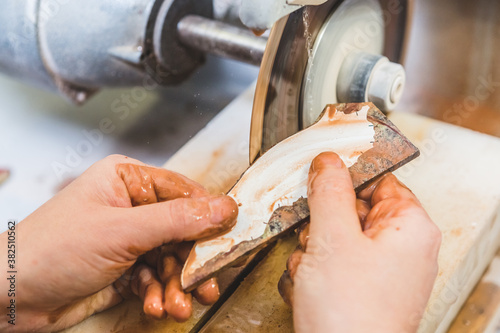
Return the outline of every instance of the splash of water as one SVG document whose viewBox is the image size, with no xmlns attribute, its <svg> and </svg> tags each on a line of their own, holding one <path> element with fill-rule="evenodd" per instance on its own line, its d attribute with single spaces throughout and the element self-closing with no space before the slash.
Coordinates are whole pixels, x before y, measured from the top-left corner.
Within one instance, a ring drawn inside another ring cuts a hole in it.
<svg viewBox="0 0 500 333">
<path fill-rule="evenodd" d="M 311 6 L 305 6 L 303 10 L 303 15 L 302 15 L 304 30 L 305 45 L 308 56 L 308 68 L 311 68 L 313 65 L 313 45 L 314 47 L 313 38 L 310 29 L 310 24 L 311 20 L 310 16 L 311 12 Z M 308 110 L 303 110 L 306 112 L 311 112 L 312 110 L 310 109 L 312 104 L 313 96 L 310 91 L 304 98 L 305 102 L 303 106 L 308 108 Z M 307 85 L 312 83 L 312 79 L 306 69 L 305 76 L 306 74 L 305 80 L 305 84 Z"/>
<path fill-rule="evenodd" d="M 303 20 L 304 32 L 304 36 L 306 43 L 306 50 L 308 54 L 308 61 L 312 62 L 313 42 L 312 33 L 311 35 L 310 28 L 310 20 L 311 22 L 310 15 L 311 11 L 310 6 L 305 6 L 303 10 L 303 14 L 302 16 Z"/>
</svg>

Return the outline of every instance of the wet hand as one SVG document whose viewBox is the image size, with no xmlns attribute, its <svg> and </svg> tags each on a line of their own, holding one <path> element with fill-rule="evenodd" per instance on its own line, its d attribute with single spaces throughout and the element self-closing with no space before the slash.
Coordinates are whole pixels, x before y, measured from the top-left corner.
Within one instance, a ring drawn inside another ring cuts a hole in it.
<svg viewBox="0 0 500 333">
<path fill-rule="evenodd" d="M 22 291 L 17 298 L 19 320 L 15 327 L 7 327 L 19 331 L 55 331 L 74 325 L 93 314 L 114 306 L 125 298 L 139 296 L 143 301 L 145 314 L 158 319 L 170 316 L 179 321 L 187 320 L 191 314 L 192 296 L 183 292 L 180 286 L 180 271 L 194 240 L 214 235 L 231 228 L 237 215 L 237 204 L 228 196 L 212 196 L 200 185 L 176 173 L 162 169 L 150 167 L 136 160 L 122 156 L 111 156 L 97 163 L 17 226 L 19 253 L 19 273 L 18 290 Z M 216 281 L 211 279 L 193 293 L 201 304 L 210 304 L 217 300 L 219 293 Z M 7 242 L 6 233 L 0 235 L 0 242 Z M 1 304 L 9 301 L 1 299 Z"/>
<path fill-rule="evenodd" d="M 284 299 L 293 306 L 295 328 L 297 332 L 412 332 L 416 331 L 431 292 L 438 269 L 437 258 L 441 240 L 441 233 L 431 220 L 413 193 L 390 173 L 356 196 L 348 170 L 338 156 L 332 153 L 323 153 L 314 160 L 310 169 L 308 199 L 311 212 L 310 223 L 301 228 L 299 235 L 300 247 L 288 258 L 287 269 L 280 280 L 279 289 Z"/>
</svg>

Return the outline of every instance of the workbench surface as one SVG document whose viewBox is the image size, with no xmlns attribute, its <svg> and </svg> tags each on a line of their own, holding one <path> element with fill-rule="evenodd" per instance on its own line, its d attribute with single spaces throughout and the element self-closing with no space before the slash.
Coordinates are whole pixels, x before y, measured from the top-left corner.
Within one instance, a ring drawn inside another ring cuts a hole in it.
<svg viewBox="0 0 500 333">
<path fill-rule="evenodd" d="M 0 187 L 0 221 L 12 218 L 20 220 L 53 195 L 60 183 L 79 174 L 95 161 L 111 153 L 123 153 L 159 166 L 185 143 L 256 77 L 256 70 L 245 66 L 228 68 L 211 59 L 205 72 L 180 89 L 173 88 L 154 93 L 134 108 L 127 119 L 118 121 L 116 131 L 102 140 L 80 163 L 60 180 L 51 167 L 53 161 L 63 161 L 67 156 L 66 147 L 75 148 L 84 137 L 81 130 L 93 130 L 103 116 L 114 116 L 110 105 L 131 89 L 112 90 L 99 95 L 83 108 L 73 108 L 58 98 L 0 77 L 0 95 L 2 102 L 0 129 L 0 167 L 10 167 L 13 173 L 9 181 Z M 500 136 L 500 95 L 497 90 L 500 83 L 500 67 L 496 56 L 500 50 L 500 36 L 498 28 L 499 2 L 483 0 L 473 2 L 464 0 L 417 1 L 415 23 L 419 28 L 412 32 L 407 61 L 408 86 L 400 109 L 425 115 L 494 135 Z M 500 278 L 499 259 L 495 259 L 493 264 L 452 325 L 450 332 L 491 331 L 495 329 L 500 301 Z M 130 302 L 108 311 L 106 315 L 113 319 L 111 326 L 100 323 L 102 316 L 97 316 L 70 331 L 90 331 L 123 332 L 135 332 L 134 326 L 126 326 L 127 321 L 136 321 L 164 332 L 164 325 L 147 321 L 140 313 L 138 303 Z M 229 316 L 233 328 L 251 327 L 244 314 L 247 308 L 234 306 L 242 296 L 240 290 L 214 318 L 213 326 L 224 322 L 224 316 Z M 203 171 L 196 174 L 176 163 L 166 165 L 176 168 L 213 187 L 228 188 L 234 172 L 226 170 L 211 178 Z M 273 313 L 281 313 L 275 320 L 287 319 L 287 309 L 273 293 L 263 309 L 274 308 Z M 274 288 L 273 284 L 255 278 L 255 274 L 246 281 L 245 288 L 268 291 Z M 488 96 L 477 94 L 477 89 L 490 79 L 494 85 Z M 467 231 L 450 229 L 445 237 L 468 237 Z M 208 160 L 223 158 L 228 150 L 213 151 Z M 186 331 L 180 325 L 168 324 L 170 331 Z M 285 258 L 287 246 L 293 247 L 293 239 L 279 248 L 285 251 L 280 255 Z M 225 85 L 213 84 L 220 70 L 223 74 L 221 80 Z M 198 307 L 195 312 L 196 319 L 202 317 L 204 309 Z M 466 107 L 474 97 L 481 102 L 473 107 Z M 234 159 L 240 167 L 244 167 L 243 157 Z M 244 155 L 244 143 L 237 148 L 238 154 Z M 250 323 L 263 322 L 256 316 Z M 282 261 L 274 259 L 271 266 Z M 233 121 L 247 121 L 240 117 Z M 6 230 L 2 223 L 0 231 Z M 459 169 L 451 172 L 463 172 Z"/>
<path fill-rule="evenodd" d="M 489 152 L 500 151 L 500 139 L 427 118 L 406 113 L 391 113 L 389 117 L 421 150 L 421 157 L 396 172 L 397 176 L 404 181 L 417 196 L 444 235 L 439 259 L 440 269 L 429 304 L 421 324 L 420 332 L 445 332 L 492 258 L 500 242 L 500 173 L 491 172 L 500 169 L 500 155 Z M 129 302 L 120 305 L 110 311 L 95 316 L 67 331 L 73 333 L 97 330 L 119 332 L 133 330 L 144 332 L 182 332 L 201 329 L 206 332 L 269 332 L 288 332 L 292 330 L 291 311 L 282 301 L 276 288 L 279 278 L 285 267 L 286 259 L 297 244 L 293 237 L 279 243 L 224 302 L 212 308 L 195 305 L 193 318 L 183 324 L 178 324 L 168 319 L 161 322 L 144 319 L 140 304 Z M 248 138 L 254 87 L 251 87 L 227 107 L 165 164 L 166 168 L 182 173 L 206 186 L 213 193 L 227 191 L 248 166 Z M 234 279 L 238 285 L 242 279 L 238 275 L 242 268 L 235 268 L 222 275 L 222 290 L 228 288 Z"/>
</svg>

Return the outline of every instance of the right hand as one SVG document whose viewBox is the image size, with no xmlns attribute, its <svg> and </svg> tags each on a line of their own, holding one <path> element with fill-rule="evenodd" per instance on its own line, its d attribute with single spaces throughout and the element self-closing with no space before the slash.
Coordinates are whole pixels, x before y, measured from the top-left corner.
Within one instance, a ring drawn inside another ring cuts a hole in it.
<svg viewBox="0 0 500 333">
<path fill-rule="evenodd" d="M 232 198 L 225 196 L 212 196 L 200 185 L 175 172 L 148 166 L 141 162 L 124 156 L 115 155 L 98 162 L 23 221 L 16 226 L 17 241 L 21 248 L 16 266 L 22 276 L 17 282 L 16 309 L 19 319 L 15 325 L 9 325 L 6 320 L 0 322 L 0 331 L 35 332 L 53 332 L 69 327 L 96 313 L 103 311 L 134 295 L 142 299 L 145 314 L 156 319 L 171 317 L 178 321 L 186 321 L 192 314 L 192 296 L 182 291 L 180 280 L 181 269 L 194 241 L 229 230 L 235 223 L 238 207 Z M 210 280 L 193 292 L 201 304 L 212 304 L 219 298 L 219 292 L 216 280 Z M 7 270 L 7 252 L 0 252 L 0 269 Z M 6 293 L 0 295 L 0 306 L 5 308 L 11 303 Z M 0 246 L 7 249 L 7 232 L 0 235 Z M 7 290 L 7 279 L 0 281 L 0 289 Z"/>
<path fill-rule="evenodd" d="M 316 157 L 310 168 L 308 197 L 311 214 L 310 224 L 304 228 L 299 237 L 301 246 L 289 257 L 286 271 L 280 282 L 280 292 L 293 306 L 295 328 L 297 332 L 415 332 L 418 326 L 429 298 L 438 269 L 437 259 L 441 241 L 441 233 L 429 217 L 414 194 L 390 173 L 356 197 L 349 172 L 339 157 L 333 153 L 324 153 Z"/>
</svg>

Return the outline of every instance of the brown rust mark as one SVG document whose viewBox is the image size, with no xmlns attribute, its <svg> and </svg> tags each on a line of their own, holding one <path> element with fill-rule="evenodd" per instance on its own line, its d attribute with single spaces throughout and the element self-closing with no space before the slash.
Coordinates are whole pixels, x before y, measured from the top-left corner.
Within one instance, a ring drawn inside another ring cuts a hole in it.
<svg viewBox="0 0 500 333">
<path fill-rule="evenodd" d="M 333 108 L 335 108 L 339 111 L 343 112 L 345 114 L 351 114 L 351 113 L 360 111 L 364 106 L 372 104 L 370 103 L 340 103 L 342 104 L 338 104 Z"/>
<path fill-rule="evenodd" d="M 371 103 L 357 103 L 351 104 L 328 105 L 323 111 L 322 115 L 336 109 L 345 113 L 359 112 L 364 106 L 369 106 L 367 118 L 374 128 L 375 136 L 372 148 L 360 156 L 355 164 L 349 168 L 353 181 L 355 191 L 359 192 L 379 177 L 394 170 L 415 158 L 419 155 L 419 151 L 385 116 Z M 196 286 L 259 250 L 279 237 L 283 237 L 287 231 L 294 229 L 309 216 L 309 209 L 307 205 L 307 199 L 301 198 L 291 206 L 281 207 L 274 211 L 268 223 L 264 234 L 258 238 L 233 245 L 228 252 L 220 253 L 208 261 L 200 268 L 189 274 L 183 275 L 183 288 L 187 291 L 193 290 Z M 274 204 L 269 208 L 272 210 Z"/>
<path fill-rule="evenodd" d="M 356 122 L 365 122 L 365 119 L 361 118 L 361 116 L 358 120 L 352 119 L 347 120 L 342 117 L 335 119 L 337 112 L 341 112 L 347 115 L 352 113 L 360 111 L 364 106 L 374 106 L 370 103 L 351 103 L 347 104 L 343 103 L 341 104 L 331 104 L 327 105 L 318 118 L 313 126 L 329 127 L 331 126 L 345 124 L 352 124 Z M 320 121 L 326 114 L 328 118 L 328 122 Z"/>
<path fill-rule="evenodd" d="M 224 165 L 220 165 L 220 161 L 224 161 L 223 157 L 227 154 L 227 149 L 232 146 L 233 142 L 225 142 L 212 152 L 209 160 L 201 171 L 197 171 L 197 175 L 192 178 L 207 188 L 208 191 L 212 194 L 219 194 L 226 193 L 235 183 L 241 175 L 240 166 L 233 160 L 227 160 Z"/>
<path fill-rule="evenodd" d="M 327 114 L 328 112 L 328 116 L 329 120 L 331 120 L 335 117 L 337 110 L 335 107 L 331 106 L 327 106 L 326 109 Z"/>
<path fill-rule="evenodd" d="M 262 36 L 266 31 L 266 29 L 258 29 L 252 28 L 251 30 L 254 34 L 255 35 L 258 37 Z"/>
<path fill-rule="evenodd" d="M 420 152 L 397 128 L 390 120 L 371 103 L 358 103 L 363 106 L 368 105 L 370 106 L 367 117 L 368 121 L 373 124 L 375 133 L 373 145 L 373 148 L 367 151 L 360 156 L 355 164 L 349 168 L 355 190 L 358 192 L 364 189 L 373 181 L 385 173 L 393 171 L 419 156 Z"/>
</svg>

